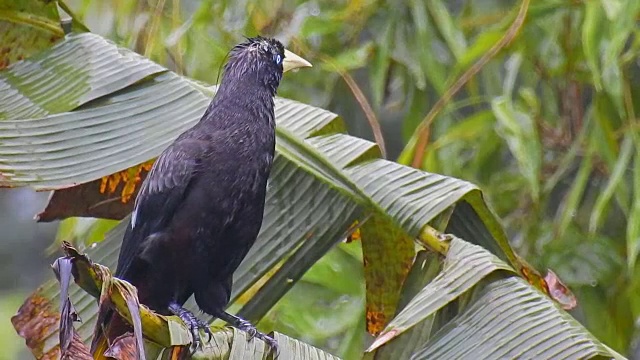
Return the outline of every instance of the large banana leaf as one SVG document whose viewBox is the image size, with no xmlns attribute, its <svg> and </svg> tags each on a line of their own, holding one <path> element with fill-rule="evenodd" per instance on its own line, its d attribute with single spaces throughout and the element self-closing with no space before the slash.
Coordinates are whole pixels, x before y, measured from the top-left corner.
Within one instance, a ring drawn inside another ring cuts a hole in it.
<svg viewBox="0 0 640 360">
<path fill-rule="evenodd" d="M 361 223 L 372 214 L 389 226 L 376 231 L 399 230 L 447 255 L 446 241 L 428 236 L 424 229 L 441 214 L 447 230 L 490 251 L 499 263 L 521 270 L 523 266 L 510 248 L 500 224 L 485 203 L 480 192 L 473 184 L 453 178 L 424 172 L 378 158 L 378 149 L 370 142 L 343 134 L 344 126 L 334 113 L 285 99 L 276 101 L 277 124 L 277 153 L 270 182 L 263 226 L 256 244 L 235 274 L 233 300 L 237 299 L 266 274 L 271 273 L 241 310 L 241 314 L 253 320 L 260 319 L 312 265 L 338 241 L 353 231 L 355 221 Z M 0 181 L 3 186 L 31 186 L 38 189 L 59 189 L 94 181 L 116 172 L 125 170 L 153 158 L 182 131 L 197 122 L 214 90 L 167 71 L 157 69 L 156 65 L 92 34 L 70 35 L 54 48 L 30 60 L 32 65 L 17 64 L 0 75 L 0 89 L 5 89 L 0 107 L 0 161 Z M 115 264 L 119 245 L 126 223 L 126 219 L 88 252 L 95 261 L 111 267 Z M 438 283 L 451 296 L 440 296 L 438 308 L 455 301 L 474 285 L 480 284 L 484 276 L 470 276 L 462 288 L 457 281 L 458 271 L 443 272 Z M 77 329 L 84 340 L 89 336 L 95 311 L 93 298 L 78 288 L 68 293 L 84 323 Z M 33 295 L 21 310 L 33 309 L 33 303 L 44 304 L 40 313 L 18 313 L 27 319 L 56 316 L 50 302 L 60 293 L 52 281 Z M 29 340 L 35 354 L 40 356 L 56 351 L 56 327 L 50 325 Z M 560 339 L 570 338 L 574 335 L 554 325 L 536 329 Z M 85 52 L 111 54 L 96 61 L 78 61 Z M 77 85 L 70 81 L 75 73 L 83 75 L 80 81 L 87 91 L 73 95 Z M 53 103 L 62 94 L 71 94 L 60 108 L 42 105 Z M 552 319 L 566 319 L 568 315 L 555 307 L 548 313 Z M 46 78 L 40 69 L 47 66 L 58 75 Z M 455 329 L 456 322 L 447 323 L 452 317 L 444 314 L 442 322 Z M 391 291 L 384 282 L 371 285 Z M 123 80 L 108 75 L 124 72 Z M 98 79 L 111 79 L 108 87 Z M 403 265 L 391 262 L 390 267 Z M 15 85 L 29 83 L 29 87 Z"/>
<path fill-rule="evenodd" d="M 457 238 L 453 238 L 441 272 L 418 292 L 387 327 L 374 343 L 373 349 L 399 336 L 396 341 L 403 342 L 405 349 L 414 347 L 417 340 L 423 349 L 414 349 L 411 359 L 475 359 L 482 353 L 482 358 L 499 359 L 507 358 L 546 359 L 581 359 L 603 356 L 623 358 L 618 354 L 607 349 L 574 319 L 559 309 L 557 305 L 519 277 L 514 277 L 509 266 L 486 250 Z M 459 312 L 444 326 L 432 328 L 433 316 L 454 298 L 462 299 Z M 407 332 L 415 328 L 422 330 L 422 323 L 426 323 L 429 327 L 425 334 Z M 413 338 L 413 344 L 406 342 Z M 448 344 L 458 344 L 454 348 Z"/>
</svg>

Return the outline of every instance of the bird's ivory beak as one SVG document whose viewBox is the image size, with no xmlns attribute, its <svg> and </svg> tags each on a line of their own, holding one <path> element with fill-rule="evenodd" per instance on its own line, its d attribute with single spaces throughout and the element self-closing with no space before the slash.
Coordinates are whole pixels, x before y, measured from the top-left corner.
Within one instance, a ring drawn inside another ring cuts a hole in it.
<svg viewBox="0 0 640 360">
<path fill-rule="evenodd" d="M 285 48 L 283 63 L 283 73 L 293 69 L 304 67 L 312 67 L 312 64 L 303 58 L 290 51 Z"/>
</svg>

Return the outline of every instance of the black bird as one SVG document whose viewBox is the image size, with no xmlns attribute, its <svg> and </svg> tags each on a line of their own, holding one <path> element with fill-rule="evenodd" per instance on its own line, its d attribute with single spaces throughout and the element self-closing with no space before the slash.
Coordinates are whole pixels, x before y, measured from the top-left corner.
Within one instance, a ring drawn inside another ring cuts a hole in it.
<svg viewBox="0 0 640 360">
<path fill-rule="evenodd" d="M 262 223 L 267 181 L 274 156 L 275 142 L 274 97 L 284 72 L 295 68 L 311 66 L 309 62 L 288 51 L 275 39 L 255 37 L 235 46 L 230 53 L 218 91 L 198 123 L 183 133 L 158 157 L 137 195 L 131 221 L 122 243 L 115 275 L 136 285 L 140 302 L 160 314 L 179 316 L 190 328 L 196 345 L 199 341 L 199 329 L 205 330 L 210 336 L 208 326 L 182 306 L 192 294 L 201 310 L 275 346 L 274 340 L 256 330 L 252 324 L 225 311 L 229 301 L 233 274 L 255 241 Z M 114 311 L 99 316 L 92 346 L 92 354 L 102 353 L 114 339 L 131 328 Z"/>
</svg>

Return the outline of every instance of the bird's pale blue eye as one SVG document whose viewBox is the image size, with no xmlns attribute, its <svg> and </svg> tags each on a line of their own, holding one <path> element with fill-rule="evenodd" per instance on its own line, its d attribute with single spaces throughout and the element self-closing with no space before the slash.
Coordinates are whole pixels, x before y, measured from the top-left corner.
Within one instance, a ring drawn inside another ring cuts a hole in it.
<svg viewBox="0 0 640 360">
<path fill-rule="evenodd" d="M 274 57 L 274 59 L 275 63 L 279 65 L 281 63 L 282 59 L 281 55 L 277 54 Z"/>
</svg>

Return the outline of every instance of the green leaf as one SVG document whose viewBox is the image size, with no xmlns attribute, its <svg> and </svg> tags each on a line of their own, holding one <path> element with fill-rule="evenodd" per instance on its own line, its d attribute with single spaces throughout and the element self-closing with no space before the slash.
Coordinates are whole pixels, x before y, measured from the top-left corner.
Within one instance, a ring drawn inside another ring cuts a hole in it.
<svg viewBox="0 0 640 360">
<path fill-rule="evenodd" d="M 618 0 L 601 0 L 601 4 L 609 21 L 611 21 L 615 20 L 622 9 L 622 1 Z"/>
<path fill-rule="evenodd" d="M 0 121 L 5 127 L 12 126 L 14 131 L 21 130 L 23 126 L 28 126 L 25 122 L 15 122 L 6 120 L 37 118 L 56 113 L 72 110 L 79 106 L 105 95 L 113 93 L 152 75 L 166 71 L 166 69 L 131 51 L 116 47 L 112 42 L 94 34 L 84 33 L 69 35 L 61 42 L 46 52 L 18 63 L 2 72 L 0 77 Z M 34 128 L 34 123 L 29 124 L 29 129 L 33 134 L 42 134 L 42 127 L 51 126 L 50 122 L 38 123 L 40 128 Z"/>
<path fill-rule="evenodd" d="M 411 359 L 474 359 L 480 353 L 484 359 L 516 358 L 547 359 L 584 359 L 599 356 L 618 359 L 624 358 L 601 344 L 574 319 L 562 310 L 550 300 L 529 286 L 523 279 L 516 277 L 508 277 L 489 284 L 479 289 L 477 299 L 458 316 L 425 345 L 422 351 L 415 354 Z"/>
<path fill-rule="evenodd" d="M 629 38 L 637 28 L 636 20 L 640 5 L 637 1 L 630 0 L 622 1 L 605 1 L 599 2 L 593 1 L 585 2 L 585 15 L 582 32 L 582 39 L 585 56 L 597 91 L 604 90 L 611 96 L 611 100 L 615 105 L 617 111 L 622 115 L 624 114 L 623 97 L 622 91 L 623 87 L 623 76 L 619 61 L 620 55 L 627 44 Z"/>
<path fill-rule="evenodd" d="M 591 233 L 595 233 L 601 222 L 603 216 L 607 210 L 607 206 L 617 187 L 625 185 L 621 183 L 626 172 L 633 153 L 634 145 L 631 135 L 627 135 L 622 142 L 618 158 L 603 192 L 598 197 L 592 211 L 589 223 L 589 230 Z"/>
<path fill-rule="evenodd" d="M 323 62 L 321 66 L 325 71 L 331 72 L 335 71 L 336 68 L 341 71 L 349 71 L 361 68 L 366 65 L 373 50 L 373 45 L 371 42 L 367 42 L 356 48 L 350 49 L 338 54 L 332 58 L 330 62 Z"/>
<path fill-rule="evenodd" d="M 607 95 L 602 94 L 595 98 L 593 116 L 595 121 L 593 122 L 594 126 L 590 134 L 591 148 L 598 157 L 603 160 L 606 166 L 606 170 L 611 171 L 616 167 L 619 151 L 618 135 L 616 129 L 617 125 L 620 124 L 621 119 L 612 102 Z M 630 194 L 627 186 L 617 186 L 615 189 L 616 202 L 621 206 L 617 207 L 626 215 L 628 214 Z M 622 181 L 621 185 L 625 185 L 627 183 Z"/>
<path fill-rule="evenodd" d="M 538 19 L 558 12 L 564 8 L 565 8 L 571 5 L 562 0 L 548 0 L 543 2 L 537 3 L 533 3 L 530 5 L 529 10 L 527 17 L 531 19 Z"/>
<path fill-rule="evenodd" d="M 620 351 L 627 351 L 629 345 L 632 340 L 633 334 L 635 327 L 635 316 L 627 302 L 634 299 L 623 296 L 612 299 L 606 294 L 606 290 L 605 284 L 599 284 L 595 286 L 586 286 L 580 289 L 581 297 L 581 303 L 582 312 L 586 314 L 595 314 L 586 318 L 586 325 L 593 329 L 592 333 L 601 339 L 606 340 L 608 345 Z"/>
<path fill-rule="evenodd" d="M 389 71 L 391 64 L 391 50 L 387 44 L 390 44 L 394 34 L 395 21 L 394 12 L 393 12 L 384 27 L 384 28 L 377 36 L 374 54 L 370 68 L 370 79 L 374 106 L 378 107 L 382 105 L 389 75 Z"/>
<path fill-rule="evenodd" d="M 419 65 L 419 69 L 413 66 L 408 67 L 428 79 L 431 86 L 436 89 L 438 94 L 443 94 L 446 89 L 446 76 L 447 72 L 441 60 L 437 56 L 437 52 L 433 50 L 433 27 L 429 20 L 426 3 L 416 0 L 412 0 L 408 2 L 413 23 L 413 28 L 403 27 L 404 33 L 396 32 L 396 46 L 400 46 L 408 52 L 413 61 L 405 62 L 405 64 L 414 64 L 414 60 Z M 415 85 L 420 89 L 425 89 L 419 82 Z M 421 46 L 414 46 L 417 42 Z"/>
<path fill-rule="evenodd" d="M 477 112 L 462 120 L 456 123 L 434 141 L 430 148 L 434 150 L 444 147 L 450 144 L 454 144 L 466 141 L 470 141 L 478 138 L 485 133 L 492 130 L 495 120 L 493 113 L 489 110 Z"/>
<path fill-rule="evenodd" d="M 591 174 L 593 165 L 593 155 L 591 151 L 587 151 L 586 155 L 582 160 L 578 172 L 568 193 L 562 203 L 561 207 L 561 211 L 558 215 L 560 216 L 560 220 L 557 226 L 559 236 L 562 237 L 564 233 L 574 219 L 576 215 L 578 207 L 582 201 L 583 195 Z"/>
<path fill-rule="evenodd" d="M 64 36 L 61 26 L 56 2 L 52 2 L 25 0 L 12 0 L 0 2 L 0 43 L 2 47 L 0 54 L 0 71 L 12 64 L 29 57 L 40 51 L 48 48 Z"/>
<path fill-rule="evenodd" d="M 436 0 L 427 2 L 427 5 L 435 25 L 447 44 L 457 61 L 459 61 L 466 51 L 467 44 L 464 35 L 456 26 L 444 3 L 439 0 Z"/>
<path fill-rule="evenodd" d="M 603 87 L 610 96 L 618 112 L 623 117 L 625 113 L 623 95 L 624 77 L 623 70 L 621 66 L 620 56 L 627 46 L 629 40 L 637 30 L 637 17 L 640 12 L 640 2 L 632 0 L 624 0 L 619 2 L 613 1 L 606 5 L 607 1 L 602 1 L 603 8 L 607 9 L 606 13 L 609 21 L 609 30 L 602 42 L 602 79 Z M 611 6 L 616 3 L 619 7 Z M 617 14 L 617 16 L 610 16 L 613 14 Z"/>
<path fill-rule="evenodd" d="M 308 270 L 286 295 L 285 294 L 260 322 L 259 326 L 265 329 L 276 329 L 289 335 L 298 338 L 346 359 L 352 359 L 360 355 L 363 347 L 364 319 L 365 287 L 362 264 L 362 249 L 358 240 L 347 243 L 342 243 L 332 249 Z M 334 340 L 338 338 L 344 339 L 338 343 Z"/>
<path fill-rule="evenodd" d="M 582 38 L 583 50 L 590 70 L 591 70 L 594 83 L 596 90 L 600 90 L 602 86 L 600 64 L 600 53 L 601 51 L 600 44 L 606 32 L 606 17 L 604 12 L 600 8 L 600 3 L 596 1 L 588 1 L 584 3 L 585 10 L 582 31 Z"/>
<path fill-rule="evenodd" d="M 338 22 L 330 16 L 312 16 L 306 17 L 301 29 L 300 36 L 306 38 L 313 36 L 330 34 L 340 30 L 339 22 Z"/>
<path fill-rule="evenodd" d="M 435 316 L 431 315 L 421 322 L 393 339 L 375 352 L 376 359 L 407 359 L 415 352 L 420 349 L 432 334 Z M 398 307 L 398 312 L 406 307 L 406 306 L 421 290 L 437 276 L 440 269 L 440 260 L 438 255 L 434 253 L 422 250 L 417 254 L 413 265 L 402 288 L 401 297 Z"/>
<path fill-rule="evenodd" d="M 49 249 L 53 252 L 58 250 L 58 246 L 64 241 L 71 243 L 75 246 L 82 250 L 84 247 L 89 246 L 94 243 L 99 242 L 104 239 L 104 234 L 115 227 L 118 223 L 118 221 L 108 219 L 86 218 L 73 217 L 66 219 L 61 222 L 53 246 Z"/>
<path fill-rule="evenodd" d="M 597 284 L 605 284 L 618 276 L 624 259 L 619 253 L 618 249 L 611 246 L 613 239 L 600 235 L 587 234 L 581 231 L 576 225 L 568 227 L 564 234 L 553 239 L 545 247 L 545 253 L 549 254 L 544 261 L 544 266 L 552 269 L 561 277 L 563 281 L 575 288 L 582 286 L 591 287 Z M 551 223 L 545 226 L 552 227 Z M 580 298 L 581 302 L 585 299 Z"/>
<path fill-rule="evenodd" d="M 521 172 L 523 176 L 528 182 L 534 202 L 538 202 L 540 194 L 540 174 L 542 159 L 542 151 L 539 137 L 534 121 L 528 113 L 516 109 L 513 103 L 508 97 L 503 96 L 495 98 L 492 102 L 492 108 L 497 120 L 497 130 L 501 137 L 505 139 L 513 155 L 516 159 Z"/>
<path fill-rule="evenodd" d="M 578 155 L 579 151 L 581 151 L 584 145 L 584 141 L 588 131 L 591 117 L 589 117 L 577 136 L 571 146 L 561 158 L 559 162 L 558 169 L 550 176 L 545 179 L 545 183 L 543 189 L 545 193 L 552 191 L 567 174 L 571 170 L 571 166 Z"/>
<path fill-rule="evenodd" d="M 456 68 L 459 73 L 470 66 L 479 58 L 484 54 L 500 40 L 505 33 L 502 31 L 482 31 L 476 38 L 472 45 L 470 45 L 457 61 Z"/>
<path fill-rule="evenodd" d="M 627 237 L 626 241 L 627 255 L 627 265 L 631 274 L 634 271 L 637 257 L 640 252 L 640 149 L 635 138 L 636 148 L 634 159 L 633 184 L 633 196 L 632 205 L 627 225 Z"/>
<path fill-rule="evenodd" d="M 278 359 L 289 360 L 301 359 L 320 360 L 339 360 L 339 358 L 323 352 L 318 349 L 278 333 L 277 332 L 275 338 L 280 347 L 280 351 Z"/>
</svg>

